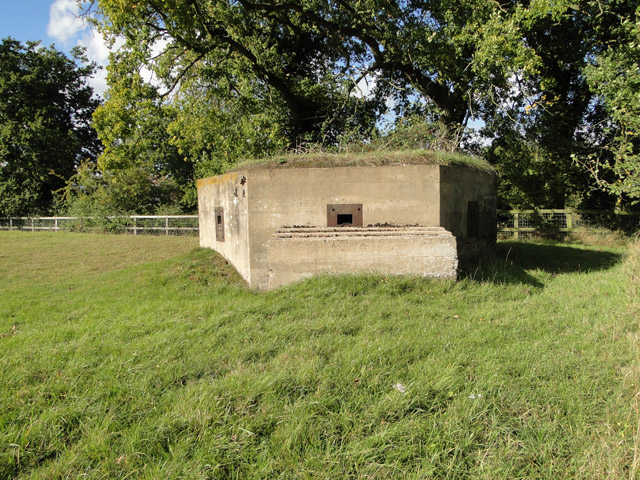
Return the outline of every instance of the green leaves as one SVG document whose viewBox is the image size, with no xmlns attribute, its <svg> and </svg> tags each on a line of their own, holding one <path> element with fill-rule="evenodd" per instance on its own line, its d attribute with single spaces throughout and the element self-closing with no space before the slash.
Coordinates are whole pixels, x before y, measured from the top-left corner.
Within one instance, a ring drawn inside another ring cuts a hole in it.
<svg viewBox="0 0 640 480">
<path fill-rule="evenodd" d="M 640 201 L 640 116 L 640 51 L 637 47 L 640 43 L 640 13 L 636 11 L 635 17 L 620 17 L 620 22 L 615 34 L 615 40 L 585 68 L 585 74 L 590 87 L 598 97 L 609 116 L 611 122 L 609 128 L 613 133 L 599 154 L 586 157 L 576 157 L 577 161 L 587 167 L 600 187 L 622 198 L 629 198 L 634 204 Z"/>
<path fill-rule="evenodd" d="M 107 148 L 100 164 L 124 169 L 139 161 L 171 173 L 186 188 L 188 175 L 216 174 L 240 158 L 261 156 L 309 142 L 333 148 L 346 136 L 366 137 L 391 106 L 399 118 L 419 114 L 448 134 L 445 144 L 469 145 L 468 137 L 457 135 L 471 119 L 481 119 L 494 146 L 488 153 L 504 173 L 513 200 L 549 207 L 563 207 L 592 187 L 588 161 L 578 168 L 570 158 L 597 158 L 608 175 L 595 183 L 618 195 L 636 197 L 637 103 L 632 92 L 637 91 L 638 51 L 636 4 L 614 0 L 535 0 L 531 2 L 384 0 L 333 1 L 323 0 L 194 0 L 98 0 L 100 27 L 112 40 L 125 39 L 125 44 L 112 58 L 108 102 L 96 117 L 96 125 Z M 353 94 L 363 77 L 376 80 L 366 99 Z M 611 126 L 617 137 L 605 132 Z"/>
<path fill-rule="evenodd" d="M 72 60 L 53 48 L 41 48 L 37 42 L 29 42 L 25 45 L 8 37 L 0 45 L 0 216 L 37 214 L 49 212 L 53 205 L 53 192 L 63 186 L 65 182 L 73 173 L 76 165 L 84 159 L 94 160 L 100 149 L 95 133 L 90 127 L 91 115 L 99 102 L 93 96 L 92 89 L 84 82 L 94 71 L 94 65 L 78 65 L 82 60 L 83 51 L 75 48 Z"/>
</svg>

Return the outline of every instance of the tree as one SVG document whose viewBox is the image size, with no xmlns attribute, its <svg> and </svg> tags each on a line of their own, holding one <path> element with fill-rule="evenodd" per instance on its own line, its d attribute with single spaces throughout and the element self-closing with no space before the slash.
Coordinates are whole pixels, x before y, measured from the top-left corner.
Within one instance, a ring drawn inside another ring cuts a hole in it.
<svg viewBox="0 0 640 480">
<path fill-rule="evenodd" d="M 286 126 L 287 119 L 282 104 L 271 102 L 257 91 L 252 95 L 238 95 L 238 89 L 252 87 L 245 85 L 232 85 L 224 80 L 215 82 L 196 80 L 184 86 L 172 105 L 175 117 L 168 130 L 171 136 L 171 142 L 185 159 L 193 159 L 195 173 L 198 178 L 221 173 L 240 160 L 268 156 L 286 148 L 289 144 Z"/>
<path fill-rule="evenodd" d="M 612 121 L 612 116 L 603 103 L 599 90 L 609 87 L 604 83 L 596 82 L 592 72 L 594 59 L 599 58 L 613 44 L 619 44 L 619 27 L 621 20 L 635 16 L 633 2 L 601 1 L 584 0 L 575 2 L 541 0 L 524 9 L 519 24 L 522 39 L 530 52 L 529 60 L 513 79 L 511 88 L 493 110 L 486 111 L 487 135 L 495 139 L 486 154 L 502 175 L 501 198 L 505 206 L 519 207 L 528 206 L 561 208 L 565 206 L 596 208 L 612 206 L 615 198 L 594 190 L 597 186 L 585 166 L 578 163 L 574 159 L 595 158 L 608 158 L 609 154 L 602 146 L 609 143 L 606 125 Z M 615 183 L 609 170 L 607 179 Z"/>
<path fill-rule="evenodd" d="M 170 203 L 174 207 L 180 206 L 187 210 L 193 205 L 193 164 L 183 160 L 175 146 L 171 145 L 168 127 L 175 118 L 175 112 L 161 103 L 156 88 L 144 82 L 139 74 L 131 73 L 121 75 L 110 65 L 108 77 L 111 87 L 106 93 L 106 102 L 95 111 L 93 124 L 105 149 L 98 159 L 98 170 L 83 169 L 90 174 L 76 176 L 71 187 L 75 193 L 66 199 L 77 198 L 88 204 L 93 201 L 109 206 L 112 214 L 121 213 L 151 214 Z M 105 202 L 103 192 L 110 192 L 109 201 Z M 91 175 L 100 175 L 99 182 L 94 181 Z M 99 185 L 100 189 L 93 188 L 89 185 Z M 74 201 L 76 207 L 80 202 Z"/>
<path fill-rule="evenodd" d="M 348 124 L 370 126 L 375 119 L 372 113 L 375 103 L 349 94 L 354 84 L 350 77 L 334 69 L 343 57 L 342 41 L 326 37 L 300 15 L 286 20 L 286 25 L 264 16 L 260 10 L 237 8 L 224 2 L 167 2 L 159 5 L 154 2 L 126 3 L 104 0 L 100 4 L 101 27 L 113 39 L 123 36 L 126 40 L 121 56 L 115 60 L 130 69 L 134 60 L 152 70 L 165 89 L 162 97 L 169 100 L 184 85 L 200 84 L 207 88 L 225 84 L 236 93 L 258 100 L 279 111 L 284 104 L 287 115 L 281 119 L 281 126 L 292 143 L 300 141 L 329 141 Z"/>
<path fill-rule="evenodd" d="M 148 66 L 164 84 L 166 98 L 189 94 L 182 87 L 201 81 L 201 88 L 210 89 L 226 83 L 232 91 L 224 107 L 244 105 L 236 99 L 255 99 L 292 146 L 299 137 L 333 146 L 340 133 L 353 127 L 367 133 L 385 109 L 384 102 L 392 97 L 398 117 L 417 114 L 438 123 L 449 143 L 458 146 L 468 143 L 460 133 L 470 118 L 482 118 L 494 143 L 488 154 L 507 177 L 513 201 L 557 207 L 593 200 L 586 194 L 594 184 L 587 171 L 571 158 L 598 158 L 595 169 L 606 167 L 609 175 L 598 180 L 601 186 L 623 184 L 635 188 L 634 144 L 618 134 L 614 140 L 603 126 L 609 122 L 617 132 L 629 132 L 635 113 L 629 113 L 624 120 L 617 113 L 636 112 L 626 101 L 598 82 L 634 69 L 635 3 L 616 0 L 467 0 L 453 2 L 449 0 L 193 0 L 96 0 L 103 30 L 113 39 L 123 37 L 128 56 Z M 375 81 L 373 95 L 367 101 L 352 94 L 363 77 Z M 636 81 L 626 72 L 624 91 L 632 92 Z M 622 59 L 618 47 L 621 42 L 630 46 Z M 619 26 L 628 23 L 627 34 Z"/>
<path fill-rule="evenodd" d="M 611 39 L 605 45 L 605 49 L 585 68 L 587 81 L 609 116 L 606 124 L 602 129 L 608 134 L 601 137 L 601 150 L 582 156 L 577 154 L 573 157 L 589 170 L 600 187 L 616 195 L 620 198 L 627 197 L 634 203 L 640 202 L 640 98 L 637 94 L 640 90 L 640 7 L 636 7 L 632 15 L 617 15 L 617 21 Z"/>
<path fill-rule="evenodd" d="M 356 2 L 317 0 L 190 0 L 168 0 L 161 2 L 150 0 L 98 0 L 102 28 L 112 39 L 122 35 L 126 40 L 125 48 L 147 61 L 169 89 L 179 85 L 186 76 L 199 76 L 203 68 L 211 75 L 234 82 L 239 78 L 251 78 L 258 88 L 268 87 L 269 94 L 278 96 L 289 111 L 289 137 L 309 136 L 317 141 L 333 141 L 336 132 L 349 124 L 370 127 L 372 112 L 380 113 L 387 96 L 395 96 L 399 106 L 414 103 L 415 96 L 426 105 L 446 130 L 455 131 L 491 97 L 484 94 L 492 87 L 506 87 L 513 61 L 527 52 L 517 35 L 517 8 L 509 4 L 484 0 L 468 0 L 464 2 L 413 0 L 360 0 Z M 367 101 L 351 94 L 365 75 L 376 80 L 375 98 Z"/>
<path fill-rule="evenodd" d="M 196 202 L 195 177 L 218 174 L 241 158 L 266 155 L 288 145 L 280 126 L 285 120 L 278 105 L 271 104 L 247 81 L 228 82 L 223 78 L 213 79 L 206 76 L 206 69 L 201 70 L 202 77 L 184 78 L 180 89 L 169 97 L 159 94 L 159 87 L 144 81 L 141 73 L 136 72 L 144 66 L 130 52 L 123 50 L 113 55 L 107 79 L 110 85 L 105 102 L 94 114 L 94 125 L 105 148 L 97 163 L 108 191 L 118 191 L 111 183 L 120 182 L 122 175 L 131 178 L 132 170 L 137 169 L 137 185 L 142 186 L 143 172 L 147 172 L 146 200 L 132 206 L 131 213 L 152 213 L 155 209 L 166 207 L 160 199 L 167 198 L 166 187 L 172 182 L 181 191 L 179 205 L 184 212 L 193 209 Z M 238 95 L 238 89 L 252 89 L 251 94 Z M 83 189 L 75 189 L 75 196 L 80 199 Z M 156 195 L 159 187 L 165 194 Z M 91 178 L 85 175 L 75 180 Z"/>
<path fill-rule="evenodd" d="M 85 81 L 95 72 L 95 66 L 86 62 L 82 50 L 75 49 L 71 59 L 52 47 L 42 49 L 37 41 L 24 44 L 8 37 L 0 45 L 0 216 L 30 215 L 48 213 L 53 207 L 53 192 L 63 187 L 82 160 L 94 160 L 101 149 L 95 133 L 91 126 L 91 116 L 99 102 Z"/>
</svg>

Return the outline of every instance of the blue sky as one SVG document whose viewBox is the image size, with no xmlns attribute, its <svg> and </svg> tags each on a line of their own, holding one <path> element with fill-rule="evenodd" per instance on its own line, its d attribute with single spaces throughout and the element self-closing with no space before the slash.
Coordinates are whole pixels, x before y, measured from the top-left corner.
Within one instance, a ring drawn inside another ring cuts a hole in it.
<svg viewBox="0 0 640 480">
<path fill-rule="evenodd" d="M 58 50 L 68 53 L 73 46 L 80 45 L 86 47 L 88 57 L 99 65 L 104 66 L 108 63 L 108 50 L 101 36 L 80 19 L 77 18 L 79 11 L 75 0 L 0 0 L 0 38 L 12 37 L 23 42 L 30 40 L 40 40 L 45 47 L 54 44 Z M 95 91 L 100 94 L 106 89 L 105 70 L 96 73 L 95 78 L 90 82 Z"/>
<path fill-rule="evenodd" d="M 47 35 L 47 28 L 49 21 L 49 9 L 54 0 L 0 0 L 0 37 L 5 38 L 9 36 L 21 41 L 34 40 L 43 40 L 45 44 L 49 44 L 56 40 Z"/>
</svg>

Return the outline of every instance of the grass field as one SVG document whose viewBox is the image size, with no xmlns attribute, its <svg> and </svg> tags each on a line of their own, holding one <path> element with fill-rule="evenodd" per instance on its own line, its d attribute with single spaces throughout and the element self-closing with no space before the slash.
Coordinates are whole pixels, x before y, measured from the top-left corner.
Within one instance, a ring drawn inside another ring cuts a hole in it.
<svg viewBox="0 0 640 480">
<path fill-rule="evenodd" d="M 4 478 L 295 479 L 392 479 L 639 478 L 640 307 L 636 290 L 640 271 L 638 246 L 609 247 L 540 243 L 500 243 L 497 258 L 457 282 L 367 276 L 315 279 L 260 295 L 247 289 L 230 267 L 213 252 L 195 249 L 197 240 L 189 238 L 0 232 L 0 478 Z"/>
</svg>

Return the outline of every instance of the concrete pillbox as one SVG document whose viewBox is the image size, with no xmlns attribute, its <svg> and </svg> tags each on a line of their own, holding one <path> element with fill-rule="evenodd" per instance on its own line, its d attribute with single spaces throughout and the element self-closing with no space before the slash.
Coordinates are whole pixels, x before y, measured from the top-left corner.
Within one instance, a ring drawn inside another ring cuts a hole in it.
<svg viewBox="0 0 640 480">
<path fill-rule="evenodd" d="M 493 172 L 472 167 L 430 164 L 426 165 L 400 165 L 288 168 L 256 167 L 198 180 L 200 245 L 216 250 L 231 262 L 251 287 L 265 291 L 319 273 L 353 273 L 414 274 L 433 277 L 455 277 L 458 262 L 491 253 L 496 241 L 496 176 Z"/>
</svg>

